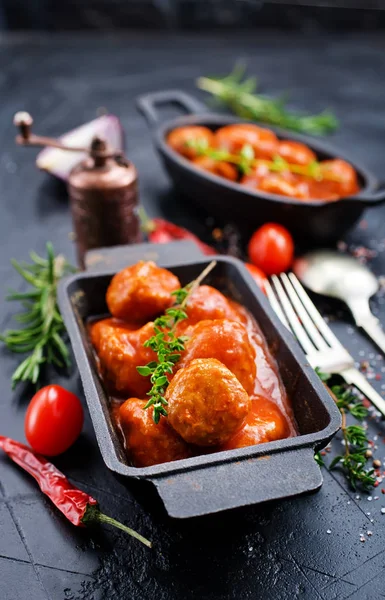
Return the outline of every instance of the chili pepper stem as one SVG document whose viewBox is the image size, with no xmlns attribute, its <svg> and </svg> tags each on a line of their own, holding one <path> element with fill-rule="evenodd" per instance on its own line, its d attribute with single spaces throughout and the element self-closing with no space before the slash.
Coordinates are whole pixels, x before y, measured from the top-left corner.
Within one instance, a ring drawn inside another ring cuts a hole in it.
<svg viewBox="0 0 385 600">
<path fill-rule="evenodd" d="M 82 519 L 82 523 L 85 525 L 97 523 L 103 523 L 111 525 L 123 531 L 129 535 L 135 538 L 142 543 L 148 547 L 152 549 L 152 542 L 147 539 L 132 529 L 124 525 L 118 521 L 113 518 L 108 516 L 101 512 L 97 506 L 93 506 L 88 504 L 86 511 Z"/>
<path fill-rule="evenodd" d="M 143 233 L 148 234 L 152 233 L 156 229 L 156 225 L 153 220 L 149 218 L 143 206 L 139 206 L 138 209 L 138 215 L 140 224 L 140 228 Z"/>
</svg>

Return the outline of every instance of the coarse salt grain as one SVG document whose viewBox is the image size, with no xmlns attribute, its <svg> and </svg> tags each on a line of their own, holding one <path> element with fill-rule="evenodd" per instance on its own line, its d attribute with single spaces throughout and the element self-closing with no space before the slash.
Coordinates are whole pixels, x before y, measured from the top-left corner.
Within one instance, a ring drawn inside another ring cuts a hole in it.
<svg viewBox="0 0 385 600">
<path fill-rule="evenodd" d="M 385 514 L 385 508 L 381 508 L 381 514 Z"/>
<path fill-rule="evenodd" d="M 327 534 L 331 534 L 331 530 L 329 528 L 326 532 Z"/>
</svg>

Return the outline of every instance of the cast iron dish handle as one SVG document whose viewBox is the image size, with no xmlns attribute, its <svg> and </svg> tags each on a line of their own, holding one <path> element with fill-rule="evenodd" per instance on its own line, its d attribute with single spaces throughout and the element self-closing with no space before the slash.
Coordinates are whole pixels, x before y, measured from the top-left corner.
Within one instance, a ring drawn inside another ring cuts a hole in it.
<svg viewBox="0 0 385 600">
<path fill-rule="evenodd" d="M 304 447 L 279 453 L 268 454 L 235 462 L 225 462 L 219 465 L 178 473 L 172 476 L 151 478 L 171 517 L 178 518 L 188 518 L 280 498 L 299 494 L 319 489 L 322 484 L 322 475 L 319 467 L 314 459 L 314 448 Z"/>
<path fill-rule="evenodd" d="M 380 204 L 385 202 L 385 183 L 380 183 L 377 189 L 366 192 L 362 194 L 358 193 L 356 196 L 350 197 L 352 198 L 347 197 L 346 200 L 353 200 L 357 199 L 357 200 L 365 202 L 365 204 L 369 205 L 374 204 L 372 205 Z"/>
<path fill-rule="evenodd" d="M 185 92 L 178 90 L 166 90 L 140 96 L 137 100 L 137 107 L 144 116 L 150 126 L 153 127 L 159 124 L 161 120 L 159 114 L 159 112 L 156 107 L 173 104 L 181 107 L 189 114 L 203 114 L 209 112 L 206 106 Z"/>
</svg>

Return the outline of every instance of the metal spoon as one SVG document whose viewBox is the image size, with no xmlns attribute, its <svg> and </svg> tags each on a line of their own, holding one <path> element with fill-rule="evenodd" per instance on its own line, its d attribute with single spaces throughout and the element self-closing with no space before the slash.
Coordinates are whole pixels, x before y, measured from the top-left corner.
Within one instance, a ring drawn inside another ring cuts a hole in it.
<svg viewBox="0 0 385 600">
<path fill-rule="evenodd" d="M 362 328 L 385 354 L 385 334 L 380 325 L 379 321 L 370 311 L 369 300 L 379 289 L 378 281 L 368 268 L 352 257 L 329 250 L 316 250 L 305 255 L 297 260 L 294 265 L 294 272 L 304 285 L 314 292 L 339 299 L 345 302 L 351 311 L 357 325 Z"/>
</svg>

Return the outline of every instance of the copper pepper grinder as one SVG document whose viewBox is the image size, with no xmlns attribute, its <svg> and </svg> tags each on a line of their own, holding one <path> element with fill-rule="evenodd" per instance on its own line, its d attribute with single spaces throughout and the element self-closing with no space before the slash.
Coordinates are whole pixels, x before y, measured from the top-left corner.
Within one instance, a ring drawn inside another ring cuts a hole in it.
<svg viewBox="0 0 385 600">
<path fill-rule="evenodd" d="M 136 243 L 141 240 L 140 224 L 136 212 L 138 200 L 137 172 L 135 166 L 121 154 L 111 149 L 103 139 L 95 136 L 89 148 L 65 146 L 57 139 L 34 135 L 31 131 L 33 120 L 27 112 L 18 112 L 14 118 L 14 124 L 19 127 L 20 133 L 15 139 L 18 144 L 26 146 L 48 146 L 71 151 L 86 152 L 89 156 L 72 169 L 68 181 L 68 189 L 76 241 L 79 266 L 84 269 L 84 258 L 86 251 L 94 248 Z"/>
</svg>

